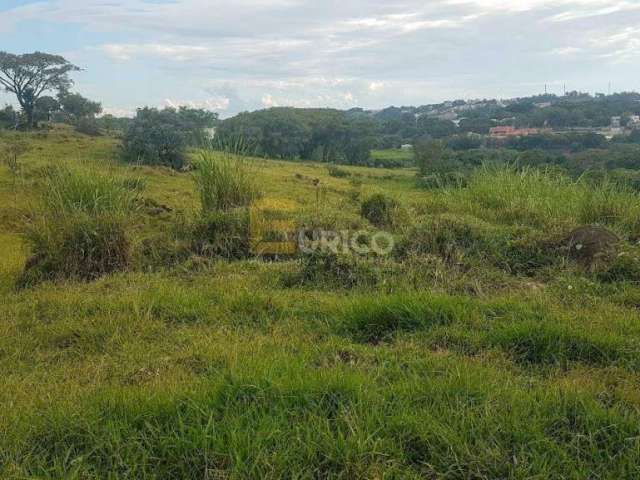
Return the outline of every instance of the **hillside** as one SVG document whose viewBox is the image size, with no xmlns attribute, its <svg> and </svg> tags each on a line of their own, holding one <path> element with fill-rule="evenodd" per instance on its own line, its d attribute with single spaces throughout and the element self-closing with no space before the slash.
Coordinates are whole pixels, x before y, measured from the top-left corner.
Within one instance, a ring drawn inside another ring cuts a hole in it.
<svg viewBox="0 0 640 480">
<path fill-rule="evenodd" d="M 229 159 L 245 162 L 262 190 L 261 203 L 299 227 L 351 232 L 383 230 L 392 234 L 396 248 L 389 256 L 307 255 L 234 258 L 194 251 L 188 232 L 201 211 L 193 172 L 127 164 L 120 161 L 118 140 L 107 137 L 91 138 L 61 126 L 47 133 L 1 134 L 0 145 L 18 139 L 29 144 L 16 172 L 0 164 L 0 405 L 0 477 L 17 479 L 170 478 L 576 478 L 636 478 L 640 476 L 640 271 L 640 195 L 614 183 L 578 181 L 552 170 L 479 167 L 460 185 L 426 189 L 412 168 L 383 169 L 261 159 Z M 115 178 L 134 192 L 135 206 L 124 221 L 133 258 L 126 268 L 90 281 L 56 279 L 24 285 L 23 267 L 33 254 L 26 233 L 52 194 L 44 181 L 51 166 L 66 166 L 85 175 Z M 560 247 L 575 227 L 601 224 L 620 238 L 619 252 L 586 266 Z M 374 198 L 382 199 L 384 216 L 363 215 Z"/>
</svg>

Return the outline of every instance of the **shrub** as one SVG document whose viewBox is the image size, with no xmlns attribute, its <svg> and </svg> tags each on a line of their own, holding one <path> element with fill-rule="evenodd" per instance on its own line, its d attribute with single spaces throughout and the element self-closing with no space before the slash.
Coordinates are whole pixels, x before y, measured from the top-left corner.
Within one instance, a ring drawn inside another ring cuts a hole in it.
<svg viewBox="0 0 640 480">
<path fill-rule="evenodd" d="M 255 182 L 253 174 L 244 160 L 240 157 L 235 157 L 210 151 L 203 151 L 196 166 L 195 177 L 203 214 L 207 214 L 211 212 L 227 211 L 236 208 L 249 206 L 252 202 L 261 196 L 261 192 Z"/>
<path fill-rule="evenodd" d="M 331 177 L 340 178 L 345 178 L 350 176 L 352 174 L 346 170 L 337 166 L 333 165 L 327 167 L 328 169 L 328 173 Z"/>
<path fill-rule="evenodd" d="M 361 213 L 362 217 L 368 220 L 372 224 L 377 227 L 386 227 L 394 225 L 397 217 L 396 216 L 399 206 L 398 201 L 383 194 L 375 194 L 363 202 L 361 206 Z"/>
<path fill-rule="evenodd" d="M 54 168 L 46 171 L 40 208 L 32 213 L 34 220 L 27 228 L 26 237 L 32 248 L 32 257 L 27 263 L 22 281 L 26 285 L 40 281 L 67 278 L 90 280 L 126 268 L 130 261 L 130 245 L 125 232 L 126 217 L 133 207 L 135 196 L 120 179 L 103 176 L 92 172 L 80 172 L 65 168 Z"/>
<path fill-rule="evenodd" d="M 150 165 L 163 165 L 178 169 L 183 168 L 186 161 L 186 148 L 193 145 L 202 138 L 204 129 L 212 125 L 217 117 L 209 112 L 185 108 L 177 110 L 170 108 L 159 110 L 151 108 L 138 109 L 136 116 L 130 123 L 123 140 L 124 160 Z"/>
<path fill-rule="evenodd" d="M 201 203 L 201 213 L 195 224 L 193 246 L 200 255 L 221 256 L 225 258 L 244 258 L 250 254 L 250 215 L 248 207 L 262 195 L 255 181 L 253 173 L 242 158 L 208 150 L 201 152 L 199 160 L 196 165 L 195 180 Z"/>
<path fill-rule="evenodd" d="M 133 124 L 128 130 L 123 140 L 124 153 L 126 161 L 149 165 L 163 165 L 178 169 L 183 168 L 186 158 L 184 136 L 170 125 L 162 124 L 154 125 L 150 122 L 141 123 L 135 119 Z"/>
<path fill-rule="evenodd" d="M 92 136 L 100 136 L 102 133 L 99 124 L 95 118 L 89 117 L 83 117 L 77 121 L 75 128 L 77 132 L 87 135 Z"/>
<path fill-rule="evenodd" d="M 437 174 L 441 174 L 460 170 L 460 164 L 453 153 L 447 149 L 445 142 L 437 140 L 420 140 L 414 144 L 414 152 L 416 164 L 422 176 Z"/>
</svg>

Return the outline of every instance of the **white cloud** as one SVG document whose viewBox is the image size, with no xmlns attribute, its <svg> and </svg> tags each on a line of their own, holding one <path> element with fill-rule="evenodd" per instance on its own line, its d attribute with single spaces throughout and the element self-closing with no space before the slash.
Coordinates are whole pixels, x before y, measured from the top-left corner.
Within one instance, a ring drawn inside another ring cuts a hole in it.
<svg viewBox="0 0 640 480">
<path fill-rule="evenodd" d="M 265 108 L 269 108 L 281 106 L 279 104 L 274 98 L 271 94 L 265 94 L 262 98 L 262 104 Z"/>
<path fill-rule="evenodd" d="M 63 53 L 88 70 L 79 78 L 79 86 L 90 79 L 92 92 L 103 90 L 113 105 L 163 104 L 164 99 L 186 99 L 230 114 L 239 110 L 278 105 L 351 107 L 358 102 L 367 107 L 435 101 L 458 96 L 502 96 L 531 93 L 531 89 L 558 80 L 587 85 L 602 83 L 602 78 L 620 74 L 632 89 L 640 72 L 633 62 L 640 50 L 640 0 L 413 0 L 390 2 L 386 0 L 243 0 L 176 0 L 169 2 L 137 0 L 46 0 L 0 12 L 0 29 L 22 36 L 21 22 L 47 19 L 47 26 L 28 38 L 42 41 L 41 49 Z M 68 35 L 56 35 L 57 31 L 82 32 L 83 46 L 69 52 Z M 120 81 L 131 88 L 115 88 L 107 72 L 116 71 L 129 77 Z M 626 69 L 615 70 L 622 61 Z"/>
<path fill-rule="evenodd" d="M 218 96 L 216 97 L 212 97 L 201 100 L 181 100 L 166 98 L 161 106 L 166 107 L 177 108 L 184 106 L 192 108 L 196 108 L 214 111 L 226 111 L 229 107 L 230 103 L 230 99 L 222 96 Z"/>
<path fill-rule="evenodd" d="M 132 44 L 104 44 L 101 48 L 108 56 L 116 60 L 124 61 L 128 61 L 138 56 L 149 56 L 165 58 L 169 60 L 180 61 L 188 61 L 202 56 L 206 54 L 208 50 L 205 46 L 193 45 L 178 45 L 146 44 L 138 45 Z"/>
<path fill-rule="evenodd" d="M 592 39 L 593 48 L 599 48 L 601 52 L 600 56 L 604 58 L 608 58 L 612 59 L 616 62 L 622 62 L 640 57 L 640 27 L 629 27 L 617 32 L 612 32 L 608 35 Z"/>
<path fill-rule="evenodd" d="M 582 19 L 586 18 L 604 16 L 627 11 L 640 10 L 640 3 L 636 2 L 622 1 L 617 1 L 584 0 L 574 2 L 573 8 L 552 16 L 548 20 L 555 22 L 564 22 Z"/>
<path fill-rule="evenodd" d="M 566 47 L 560 47 L 552 49 L 549 53 L 552 55 L 563 56 L 571 56 L 579 53 L 582 52 L 582 49 L 577 47 L 568 46 Z"/>
</svg>

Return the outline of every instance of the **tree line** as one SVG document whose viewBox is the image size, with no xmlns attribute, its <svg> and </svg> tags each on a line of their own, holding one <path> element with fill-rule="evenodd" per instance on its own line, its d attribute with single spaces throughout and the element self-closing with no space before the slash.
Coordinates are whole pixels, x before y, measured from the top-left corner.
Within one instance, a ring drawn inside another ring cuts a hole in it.
<svg viewBox="0 0 640 480">
<path fill-rule="evenodd" d="M 351 115 L 347 112 L 331 109 L 272 108 L 265 110 L 240 114 L 232 118 L 222 121 L 217 128 L 216 139 L 220 146 L 237 145 L 241 138 L 244 152 L 252 155 L 291 160 L 297 159 L 336 163 L 363 164 L 369 160 L 371 150 L 376 144 L 377 126 L 374 120 L 364 115 Z"/>
</svg>

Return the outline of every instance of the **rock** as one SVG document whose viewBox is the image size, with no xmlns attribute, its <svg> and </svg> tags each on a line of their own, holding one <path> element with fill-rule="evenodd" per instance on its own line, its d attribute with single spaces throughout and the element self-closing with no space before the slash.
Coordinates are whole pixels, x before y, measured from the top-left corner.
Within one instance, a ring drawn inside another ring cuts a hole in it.
<svg viewBox="0 0 640 480">
<path fill-rule="evenodd" d="M 601 226 L 584 226 L 576 229 L 569 234 L 563 242 L 563 246 L 568 249 L 568 256 L 591 270 L 598 270 L 602 265 L 607 265 L 617 257 L 620 241 L 619 237 L 611 231 Z"/>
</svg>

